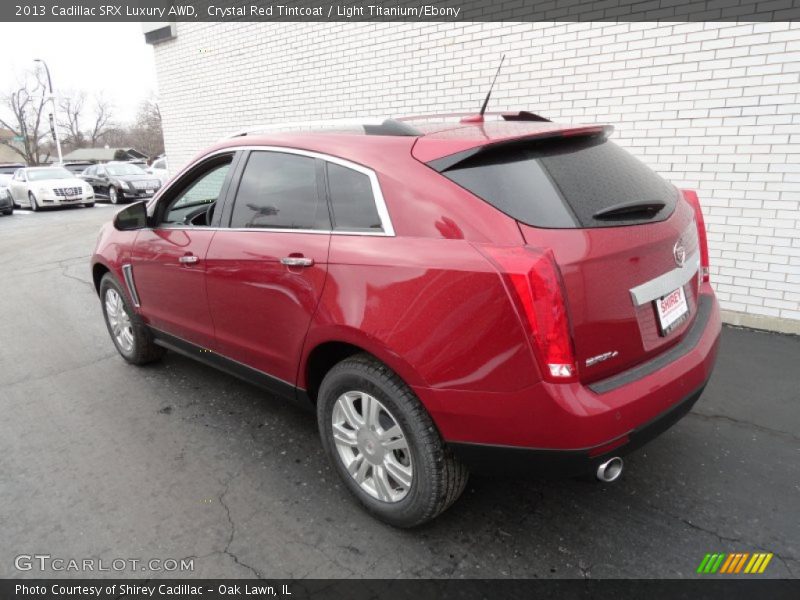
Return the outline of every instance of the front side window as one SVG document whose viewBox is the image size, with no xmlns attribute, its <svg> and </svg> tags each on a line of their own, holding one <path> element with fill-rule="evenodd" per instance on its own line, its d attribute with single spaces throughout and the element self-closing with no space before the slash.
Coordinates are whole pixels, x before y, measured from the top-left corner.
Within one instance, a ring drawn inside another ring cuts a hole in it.
<svg viewBox="0 0 800 600">
<path fill-rule="evenodd" d="M 253 151 L 250 156 L 244 169 L 234 203 L 230 226 L 236 228 L 302 229 L 330 229 L 330 224 L 326 203 L 321 198 L 318 190 L 315 158 L 279 152 L 265 151 Z"/>
<path fill-rule="evenodd" d="M 210 207 L 216 203 L 220 196 L 226 178 L 231 165 L 231 156 L 223 157 L 212 166 L 186 183 L 184 188 L 169 204 L 165 211 L 162 223 L 171 224 L 208 225 L 203 219 L 197 220 L 196 218 L 207 213 Z"/>
<path fill-rule="evenodd" d="M 327 177 L 335 230 L 355 230 L 382 231 L 381 221 L 377 210 L 370 177 L 358 171 L 332 163 L 327 163 Z"/>
</svg>

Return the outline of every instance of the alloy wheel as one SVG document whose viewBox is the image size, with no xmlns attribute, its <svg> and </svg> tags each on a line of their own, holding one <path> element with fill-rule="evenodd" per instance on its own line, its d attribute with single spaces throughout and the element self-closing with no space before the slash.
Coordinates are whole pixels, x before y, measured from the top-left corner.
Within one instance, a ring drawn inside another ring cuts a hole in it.
<svg viewBox="0 0 800 600">
<path fill-rule="evenodd" d="M 413 480 L 413 467 L 407 438 L 394 416 L 374 397 L 364 392 L 350 391 L 341 395 L 334 404 L 331 420 L 333 436 L 338 455 L 346 469 L 363 491 L 372 497 L 384 502 L 393 503 L 401 501 L 410 491 Z"/>
<path fill-rule="evenodd" d="M 106 316 L 114 338 L 121 350 L 126 354 L 132 352 L 134 344 L 133 330 L 130 318 L 126 310 L 122 299 L 119 293 L 113 289 L 108 289 L 106 293 L 105 300 Z"/>
<path fill-rule="evenodd" d="M 112 204 L 117 204 L 118 202 L 118 196 L 116 188 L 112 187 L 109 187 L 109 199 Z"/>
</svg>

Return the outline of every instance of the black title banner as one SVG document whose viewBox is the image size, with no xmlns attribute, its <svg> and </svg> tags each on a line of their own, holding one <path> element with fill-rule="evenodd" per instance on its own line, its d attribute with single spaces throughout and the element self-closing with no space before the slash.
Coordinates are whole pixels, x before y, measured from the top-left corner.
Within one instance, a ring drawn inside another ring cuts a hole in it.
<svg viewBox="0 0 800 600">
<path fill-rule="evenodd" d="M 800 580 L 728 579 L 659 580 L 254 580 L 143 580 L 84 579 L 0 580 L 0 597 L 4 600 L 74 600 L 93 599 L 222 600 L 265 599 L 288 600 L 505 600 L 557 599 L 630 598 L 654 600 L 677 598 L 734 600 L 739 599 L 768 598 L 772 600 L 796 600 L 800 595 Z"/>
<path fill-rule="evenodd" d="M 112 0 L 4 0 L 0 5 L 0 21 L 9 22 L 131 21 L 148 22 L 190 21 L 288 21 L 301 22 L 394 21 L 445 22 L 468 21 L 674 21 L 790 21 L 800 18 L 800 0 L 439 0 L 377 0 L 332 2 L 307 0 L 133 0 L 119 2 Z"/>
</svg>

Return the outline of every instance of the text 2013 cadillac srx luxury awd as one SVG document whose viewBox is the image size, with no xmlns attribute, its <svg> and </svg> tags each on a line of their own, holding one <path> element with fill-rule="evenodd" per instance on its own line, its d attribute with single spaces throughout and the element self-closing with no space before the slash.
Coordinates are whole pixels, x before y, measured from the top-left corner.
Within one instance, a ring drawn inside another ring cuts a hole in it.
<svg viewBox="0 0 800 600">
<path fill-rule="evenodd" d="M 589 472 L 608 482 L 621 475 L 624 455 L 660 433 L 686 414 L 700 395 L 713 368 L 720 330 L 719 310 L 710 283 L 705 230 L 697 194 L 675 187 L 609 140 L 610 126 L 560 126 L 528 112 L 467 117 L 417 117 L 324 131 L 248 131 L 232 137 L 201 153 L 150 200 L 126 207 L 101 231 L 91 265 L 108 330 L 121 356 L 135 365 L 157 360 L 171 348 L 316 409 L 322 444 L 346 486 L 377 517 L 396 526 L 413 526 L 434 518 L 460 496 L 470 468 L 576 475 Z"/>
</svg>

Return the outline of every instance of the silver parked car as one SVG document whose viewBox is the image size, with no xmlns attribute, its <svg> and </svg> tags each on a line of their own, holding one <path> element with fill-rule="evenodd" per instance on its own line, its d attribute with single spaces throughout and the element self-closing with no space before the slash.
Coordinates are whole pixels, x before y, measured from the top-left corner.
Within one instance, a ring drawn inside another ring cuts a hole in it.
<svg viewBox="0 0 800 600">
<path fill-rule="evenodd" d="M 62 167 L 34 167 L 17 169 L 10 183 L 10 187 L 14 203 L 20 206 L 30 207 L 31 210 L 36 211 L 46 206 L 82 205 L 88 207 L 94 206 L 95 196 L 92 187 Z"/>
</svg>

